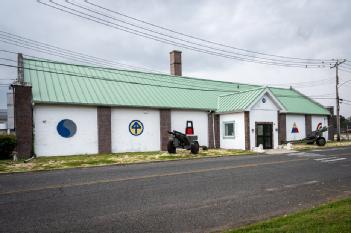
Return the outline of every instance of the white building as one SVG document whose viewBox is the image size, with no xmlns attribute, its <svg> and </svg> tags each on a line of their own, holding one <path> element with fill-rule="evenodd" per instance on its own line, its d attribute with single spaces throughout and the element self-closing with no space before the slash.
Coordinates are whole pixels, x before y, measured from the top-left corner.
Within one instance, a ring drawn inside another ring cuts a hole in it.
<svg viewBox="0 0 351 233">
<path fill-rule="evenodd" d="M 174 50 L 171 54 L 171 75 L 149 73 L 93 67 L 42 60 L 37 60 L 19 57 L 19 63 L 24 65 L 24 69 L 19 69 L 20 80 L 13 84 L 15 109 L 15 128 L 19 144 L 18 153 L 24 157 L 34 153 L 39 156 L 128 152 L 137 151 L 153 151 L 166 150 L 169 130 L 185 131 L 186 121 L 192 121 L 200 143 L 211 148 L 242 149 L 251 149 L 261 144 L 266 148 L 275 148 L 284 141 L 302 139 L 318 126 L 328 126 L 329 112 L 321 105 L 293 89 L 274 88 L 219 81 L 199 79 L 181 76 L 181 52 Z"/>
</svg>

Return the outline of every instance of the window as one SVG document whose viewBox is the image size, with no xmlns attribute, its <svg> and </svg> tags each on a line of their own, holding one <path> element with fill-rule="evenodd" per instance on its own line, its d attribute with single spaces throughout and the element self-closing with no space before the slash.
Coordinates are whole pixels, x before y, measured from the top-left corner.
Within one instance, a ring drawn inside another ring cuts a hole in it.
<svg viewBox="0 0 351 233">
<path fill-rule="evenodd" d="M 235 122 L 226 122 L 222 123 L 224 124 L 224 138 L 234 138 L 235 136 Z"/>
</svg>

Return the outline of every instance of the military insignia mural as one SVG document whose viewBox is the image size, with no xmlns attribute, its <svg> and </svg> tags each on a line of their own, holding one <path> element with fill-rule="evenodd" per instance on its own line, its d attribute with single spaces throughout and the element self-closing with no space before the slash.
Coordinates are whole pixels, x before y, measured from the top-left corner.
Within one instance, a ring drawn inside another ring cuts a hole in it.
<svg viewBox="0 0 351 233">
<path fill-rule="evenodd" d="M 129 127 L 129 131 L 132 135 L 137 136 L 141 135 L 143 133 L 144 127 L 142 122 L 138 120 L 134 120 L 130 122 Z"/>
<path fill-rule="evenodd" d="M 62 119 L 57 125 L 57 131 L 59 135 L 65 138 L 69 138 L 74 136 L 77 130 L 77 126 L 76 125 L 72 120 L 68 119 Z"/>
<path fill-rule="evenodd" d="M 294 122 L 291 133 L 299 133 L 299 130 L 297 126 L 296 122 Z"/>
</svg>

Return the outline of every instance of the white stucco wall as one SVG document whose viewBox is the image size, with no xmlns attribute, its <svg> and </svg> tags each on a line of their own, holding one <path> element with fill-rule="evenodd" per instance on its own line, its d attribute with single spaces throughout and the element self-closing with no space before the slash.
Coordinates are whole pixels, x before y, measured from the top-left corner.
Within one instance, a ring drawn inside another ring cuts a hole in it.
<svg viewBox="0 0 351 233">
<path fill-rule="evenodd" d="M 294 140 L 298 140 L 306 137 L 305 119 L 305 115 L 301 115 L 287 114 L 286 119 L 286 139 L 287 141 Z M 299 132 L 300 133 L 292 133 L 292 129 L 295 122 Z"/>
<path fill-rule="evenodd" d="M 128 152 L 151 151 L 160 151 L 160 113 L 158 110 L 140 109 L 121 109 L 117 108 L 111 110 L 111 132 L 112 148 L 112 152 Z M 134 120 L 138 120 L 142 122 L 144 127 L 144 131 L 141 135 L 137 136 L 132 135 L 129 131 L 129 123 Z"/>
<path fill-rule="evenodd" d="M 230 113 L 232 114 L 228 114 L 220 115 L 220 147 L 224 149 L 245 149 L 245 134 L 244 117 L 244 113 Z M 235 126 L 234 127 L 235 137 L 233 138 L 225 138 L 224 135 L 224 123 L 227 122 L 234 122 Z"/>
<path fill-rule="evenodd" d="M 33 110 L 34 130 L 34 150 L 37 156 L 73 155 L 76 154 L 94 154 L 98 152 L 97 123 L 97 111 L 96 107 L 65 106 L 58 106 L 52 105 L 48 106 L 40 105 L 35 105 Z M 69 119 L 75 122 L 77 129 L 76 134 L 69 138 L 65 138 L 59 135 L 57 131 L 57 124 L 64 119 Z"/>
<path fill-rule="evenodd" d="M 180 132 L 185 133 L 186 123 L 186 121 L 193 121 L 194 133 L 196 135 L 198 135 L 199 144 L 202 146 L 208 146 L 208 112 L 200 111 L 171 110 L 171 126 L 172 130 L 175 130 Z"/>
<path fill-rule="evenodd" d="M 255 147 L 256 146 L 256 142 L 255 123 L 258 122 L 272 122 L 273 124 L 273 148 L 277 148 L 278 146 L 278 115 L 277 111 L 280 109 L 278 107 L 270 97 L 266 95 L 265 95 L 257 101 L 251 109 L 250 114 L 250 144 L 251 148 Z M 266 102 L 264 104 L 262 100 L 262 99 L 265 98 Z"/>
<path fill-rule="evenodd" d="M 312 131 L 316 130 L 318 124 L 321 122 L 323 127 L 326 126 L 328 127 L 328 120 L 327 116 L 324 116 L 312 115 Z M 323 134 L 323 138 L 324 136 L 328 141 L 328 132 L 324 132 Z"/>
</svg>

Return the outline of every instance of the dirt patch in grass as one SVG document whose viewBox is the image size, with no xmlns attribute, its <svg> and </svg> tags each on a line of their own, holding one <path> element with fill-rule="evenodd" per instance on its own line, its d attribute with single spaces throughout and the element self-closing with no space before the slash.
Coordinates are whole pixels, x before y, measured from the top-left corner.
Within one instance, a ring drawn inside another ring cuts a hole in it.
<svg viewBox="0 0 351 233">
<path fill-rule="evenodd" d="M 305 233 L 347 233 L 351 232 L 351 198 L 350 198 L 339 201 L 322 205 L 319 207 L 289 215 L 272 219 L 270 220 L 248 226 L 234 230 L 226 231 L 228 233 L 256 233 L 260 232 L 271 233 L 290 233 L 294 232 Z"/>
<path fill-rule="evenodd" d="M 41 157 L 34 159 L 29 162 L 19 161 L 15 162 L 10 160 L 0 160 L 0 173 L 35 171 L 81 167 L 86 167 L 107 165 L 116 164 L 127 164 L 160 161 L 164 161 L 184 159 L 191 159 L 211 157 L 232 156 L 254 154 L 250 151 L 238 150 L 211 149 L 206 151 L 201 150 L 199 154 L 195 155 L 191 154 L 188 150 L 177 150 L 177 154 L 169 154 L 166 152 L 143 152 L 123 153 L 109 154 L 87 155 L 61 156 L 45 157 Z"/>
</svg>

